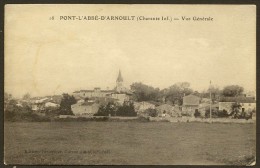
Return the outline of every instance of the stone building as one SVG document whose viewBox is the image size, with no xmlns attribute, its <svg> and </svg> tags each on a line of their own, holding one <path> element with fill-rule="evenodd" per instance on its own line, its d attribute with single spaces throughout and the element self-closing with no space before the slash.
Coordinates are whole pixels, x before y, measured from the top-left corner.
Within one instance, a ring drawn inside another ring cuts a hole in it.
<svg viewBox="0 0 260 168">
<path fill-rule="evenodd" d="M 238 109 L 242 112 L 251 112 L 256 110 L 256 100 L 254 98 L 250 97 L 222 97 L 219 103 L 219 110 L 225 110 L 230 114 L 232 111 L 232 106 L 234 103 L 238 103 L 241 107 Z"/>
<path fill-rule="evenodd" d="M 73 96 L 77 99 L 94 98 L 106 98 L 104 97 L 116 99 L 120 104 L 123 104 L 124 101 L 129 101 L 130 98 L 129 98 L 132 94 L 130 90 L 123 86 L 123 79 L 120 69 L 119 72 L 118 76 L 116 80 L 116 85 L 115 89 L 109 90 L 102 90 L 101 88 L 97 87 L 96 87 L 92 90 L 82 90 L 73 92 Z"/>
<path fill-rule="evenodd" d="M 192 95 L 187 95 L 189 96 L 184 96 L 183 99 L 182 112 L 187 113 L 187 115 L 192 116 L 194 116 L 195 111 L 198 111 L 200 102 L 200 98 L 198 96 Z"/>
</svg>

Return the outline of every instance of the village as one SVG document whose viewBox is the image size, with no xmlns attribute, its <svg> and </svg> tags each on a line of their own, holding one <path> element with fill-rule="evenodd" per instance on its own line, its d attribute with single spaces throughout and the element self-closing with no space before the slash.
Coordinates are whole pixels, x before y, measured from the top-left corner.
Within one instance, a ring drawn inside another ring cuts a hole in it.
<svg viewBox="0 0 260 168">
<path fill-rule="evenodd" d="M 31 98 L 29 94 L 25 95 L 22 99 L 15 100 L 6 94 L 5 99 L 5 109 L 7 116 L 10 108 L 10 102 L 12 102 L 15 107 L 22 109 L 25 107 L 34 113 L 40 116 L 53 116 L 57 118 L 74 118 L 83 117 L 87 118 L 103 116 L 112 117 L 120 117 L 123 119 L 127 117 L 147 117 L 151 120 L 156 121 L 164 120 L 175 121 L 187 121 L 191 121 L 196 118 L 203 119 L 221 118 L 238 119 L 251 119 L 255 120 L 256 112 L 256 97 L 254 92 L 250 92 L 246 94 L 242 94 L 243 89 L 239 88 L 241 93 L 235 93 L 231 88 L 227 89 L 229 96 L 218 95 L 216 92 L 216 88 L 209 88 L 209 93 L 200 94 L 196 91 L 189 90 L 189 84 L 184 82 L 177 85 L 184 91 L 177 96 L 174 97 L 169 88 L 167 93 L 162 96 L 158 96 L 158 88 L 154 88 L 140 83 L 134 83 L 131 89 L 124 87 L 124 82 L 120 69 L 116 81 L 116 88 L 103 90 L 101 88 L 97 87 L 92 90 L 84 90 L 74 91 L 71 95 L 67 94 L 42 97 L 37 97 Z M 124 111 L 128 109 L 128 113 Z M 167 89 L 162 91 L 164 92 L 168 90 Z M 174 85 L 173 88 L 178 86 Z"/>
<path fill-rule="evenodd" d="M 16 4 L 12 2 L 4 6 L 4 57 L 3 132 L 3 161 L 5 166 L 28 165 L 37 166 L 50 165 L 63 167 L 69 165 L 81 166 L 88 165 L 183 165 L 244 166 L 257 166 L 257 133 L 258 87 L 256 80 L 258 74 L 256 70 L 257 60 L 256 41 L 257 6 L 255 2 L 238 4 L 146 4 Z"/>
</svg>

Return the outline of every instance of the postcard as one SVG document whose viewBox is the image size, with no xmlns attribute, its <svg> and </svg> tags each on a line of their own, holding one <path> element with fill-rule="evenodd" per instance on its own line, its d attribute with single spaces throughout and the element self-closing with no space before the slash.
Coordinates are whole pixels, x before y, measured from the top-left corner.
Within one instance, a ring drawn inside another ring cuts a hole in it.
<svg viewBox="0 0 260 168">
<path fill-rule="evenodd" d="M 4 92 L 4 161 L 6 165 L 255 165 L 256 157 L 256 5 L 209 5 L 131 4 L 6 4 L 5 8 L 4 29 L 4 71 L 5 75 Z"/>
</svg>

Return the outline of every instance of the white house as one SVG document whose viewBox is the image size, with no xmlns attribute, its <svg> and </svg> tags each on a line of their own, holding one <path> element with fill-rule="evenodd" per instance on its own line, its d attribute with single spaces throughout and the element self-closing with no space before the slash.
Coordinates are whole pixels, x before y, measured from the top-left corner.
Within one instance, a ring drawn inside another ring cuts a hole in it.
<svg viewBox="0 0 260 168">
<path fill-rule="evenodd" d="M 52 107 L 56 108 L 60 106 L 61 105 L 54 103 L 50 102 L 46 102 L 48 103 L 45 103 L 45 107 Z"/>
</svg>

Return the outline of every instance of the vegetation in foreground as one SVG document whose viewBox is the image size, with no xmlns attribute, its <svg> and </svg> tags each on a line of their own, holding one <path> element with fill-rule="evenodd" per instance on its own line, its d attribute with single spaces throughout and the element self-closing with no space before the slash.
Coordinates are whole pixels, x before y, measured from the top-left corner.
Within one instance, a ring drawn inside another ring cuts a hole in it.
<svg viewBox="0 0 260 168">
<path fill-rule="evenodd" d="M 225 124 L 215 123 L 211 124 L 203 123 L 175 123 L 161 122 L 157 123 L 151 122 L 147 123 L 137 122 L 132 123 L 126 122 L 48 122 L 29 122 L 25 123 L 17 122 L 7 122 L 4 127 L 5 131 L 4 139 L 5 145 L 5 162 L 8 164 L 55 164 L 62 165 L 67 164 L 82 165 L 109 164 L 113 165 L 124 164 L 141 164 L 154 165 L 159 164 L 163 165 L 182 164 L 204 164 L 209 165 L 214 164 L 237 165 L 246 165 L 254 159 L 256 147 L 255 124 Z"/>
</svg>

